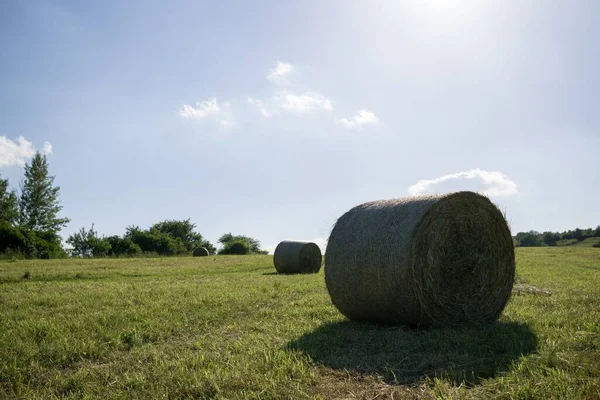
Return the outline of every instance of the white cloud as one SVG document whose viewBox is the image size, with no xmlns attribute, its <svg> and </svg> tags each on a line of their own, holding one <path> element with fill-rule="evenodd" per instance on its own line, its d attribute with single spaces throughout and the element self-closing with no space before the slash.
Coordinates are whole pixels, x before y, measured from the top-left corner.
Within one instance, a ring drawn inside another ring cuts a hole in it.
<svg viewBox="0 0 600 400">
<path fill-rule="evenodd" d="M 276 67 L 270 70 L 269 73 L 266 77 L 266 79 L 272 82 L 279 83 L 286 83 L 285 77 L 291 73 L 295 69 L 291 64 L 279 61 L 278 60 Z"/>
<path fill-rule="evenodd" d="M 187 104 L 183 104 L 179 112 L 180 116 L 187 119 L 202 119 L 206 118 L 210 116 L 217 115 L 221 110 L 216 98 L 207 101 L 197 102 L 195 108 L 191 105 Z"/>
<path fill-rule="evenodd" d="M 263 101 L 255 98 L 249 97 L 248 96 L 247 100 L 249 104 L 256 106 L 264 117 L 267 118 L 271 117 L 273 113 L 268 109 Z"/>
<path fill-rule="evenodd" d="M 316 109 L 325 110 L 329 111 L 333 109 L 332 101 L 328 98 L 318 93 L 306 93 L 300 95 L 288 92 L 284 92 L 276 95 L 274 98 L 280 107 L 288 111 L 303 113 L 309 112 Z"/>
<path fill-rule="evenodd" d="M 349 119 L 345 118 L 340 119 L 336 121 L 338 123 L 346 127 L 351 129 L 355 128 L 359 128 L 366 125 L 375 125 L 379 124 L 379 118 L 372 112 L 362 109 L 360 109 L 356 115 Z"/>
<path fill-rule="evenodd" d="M 52 154 L 53 149 L 52 144 L 46 141 L 43 146 L 42 153 L 46 155 L 51 154 Z"/>
<path fill-rule="evenodd" d="M 24 165 L 26 161 L 32 158 L 35 154 L 37 150 L 36 149 L 32 142 L 27 141 L 24 137 L 20 136 L 16 141 L 9 139 L 5 136 L 0 136 L 0 167 L 18 165 Z M 45 142 L 41 151 L 41 153 L 46 155 L 52 153 L 52 146 L 49 142 Z"/>
<path fill-rule="evenodd" d="M 421 180 L 408 188 L 408 192 L 412 196 L 449 191 L 461 190 L 465 190 L 465 181 L 476 181 L 479 191 L 491 196 L 505 196 L 517 193 L 517 184 L 501 172 L 495 171 L 486 171 L 478 168 L 467 171 L 446 175 L 435 179 L 427 180 Z M 447 186 L 448 183 L 453 183 L 451 190 L 435 190 L 435 186 L 443 184 Z"/>
<path fill-rule="evenodd" d="M 222 128 L 229 128 L 235 125 L 235 120 L 230 103 L 226 102 L 219 105 L 219 104 L 216 98 L 211 98 L 213 99 L 196 103 L 196 107 L 184 103 L 179 111 L 179 115 L 183 118 L 188 119 L 202 120 L 210 118 L 214 119 Z"/>
</svg>

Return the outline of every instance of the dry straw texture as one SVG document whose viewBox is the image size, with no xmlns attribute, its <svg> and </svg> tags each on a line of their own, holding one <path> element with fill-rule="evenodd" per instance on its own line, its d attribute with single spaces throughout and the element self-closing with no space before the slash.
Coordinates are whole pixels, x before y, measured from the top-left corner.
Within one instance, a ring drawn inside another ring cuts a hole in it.
<svg viewBox="0 0 600 400">
<path fill-rule="evenodd" d="M 513 242 L 508 225 L 502 213 L 487 197 L 471 192 L 459 192 L 437 196 L 428 196 L 369 202 L 353 208 L 338 220 L 330 236 L 326 252 L 325 279 L 333 303 L 347 318 L 413 326 L 445 326 L 471 322 L 494 321 L 499 317 L 510 296 L 514 280 L 515 266 Z"/>
<path fill-rule="evenodd" d="M 193 252 L 193 256 L 195 257 L 208 256 L 209 254 L 209 253 L 207 249 L 203 247 L 197 247 Z"/>
<path fill-rule="evenodd" d="M 321 269 L 322 257 L 320 249 L 315 243 L 298 241 L 283 241 L 276 247 L 274 254 L 274 264 L 278 273 L 316 273 Z"/>
</svg>

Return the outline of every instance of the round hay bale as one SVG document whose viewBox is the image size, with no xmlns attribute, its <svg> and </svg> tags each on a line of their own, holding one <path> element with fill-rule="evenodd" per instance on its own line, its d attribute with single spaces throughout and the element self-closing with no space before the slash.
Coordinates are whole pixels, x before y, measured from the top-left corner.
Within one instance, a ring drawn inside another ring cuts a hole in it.
<svg viewBox="0 0 600 400">
<path fill-rule="evenodd" d="M 196 257 L 201 257 L 208 256 L 209 254 L 208 250 L 206 248 L 202 247 L 197 247 L 193 252 L 193 256 Z"/>
<path fill-rule="evenodd" d="M 320 249 L 315 243 L 299 241 L 282 241 L 276 248 L 274 254 L 274 264 L 278 273 L 290 274 L 291 273 L 316 273 L 321 269 L 322 257 Z"/>
<path fill-rule="evenodd" d="M 515 263 L 513 243 L 508 225 L 502 213 L 487 197 L 471 192 L 458 192 L 445 195 L 414 197 L 365 203 L 351 209 L 338 220 L 329 238 L 325 260 L 325 280 L 332 302 L 349 319 L 415 326 L 441 326 L 494 321 L 499 317 L 511 294 L 515 272 Z"/>
</svg>

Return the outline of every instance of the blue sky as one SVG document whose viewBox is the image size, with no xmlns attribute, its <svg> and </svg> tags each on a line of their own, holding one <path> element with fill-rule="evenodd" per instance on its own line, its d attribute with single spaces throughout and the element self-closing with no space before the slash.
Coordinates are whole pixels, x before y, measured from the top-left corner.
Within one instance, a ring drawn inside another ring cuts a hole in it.
<svg viewBox="0 0 600 400">
<path fill-rule="evenodd" d="M 72 219 L 62 236 L 93 223 L 101 234 L 122 234 L 128 224 L 146 227 L 159 220 L 191 218 L 211 242 L 227 231 L 254 236 L 270 249 L 283 239 L 312 239 L 323 242 L 335 220 L 352 206 L 365 201 L 463 189 L 486 191 L 507 213 L 513 230 L 560 230 L 600 224 L 599 150 L 600 146 L 600 3 L 593 1 L 492 1 L 456 0 L 252 2 L 148 1 L 40 1 L 0 2 L 0 174 L 17 187 L 22 175 L 22 165 L 36 149 L 46 152 L 60 190 L 65 215 Z"/>
</svg>

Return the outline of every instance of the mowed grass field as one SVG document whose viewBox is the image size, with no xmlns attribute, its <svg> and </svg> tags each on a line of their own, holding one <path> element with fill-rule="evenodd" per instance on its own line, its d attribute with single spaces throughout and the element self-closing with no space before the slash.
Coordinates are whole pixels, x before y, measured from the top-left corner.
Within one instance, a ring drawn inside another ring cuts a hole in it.
<svg viewBox="0 0 600 400">
<path fill-rule="evenodd" d="M 349 322 L 331 305 L 322 274 L 285 276 L 275 275 L 271 256 L 226 256 L 198 258 L 63 260 L 0 262 L 0 398 L 225 398 L 229 399 L 338 398 L 537 398 L 541 399 L 600 398 L 600 248 L 517 248 L 518 281 L 523 289 L 514 294 L 499 322 L 489 326 L 420 330 Z"/>
</svg>

